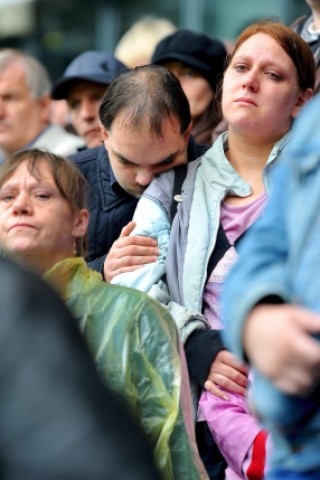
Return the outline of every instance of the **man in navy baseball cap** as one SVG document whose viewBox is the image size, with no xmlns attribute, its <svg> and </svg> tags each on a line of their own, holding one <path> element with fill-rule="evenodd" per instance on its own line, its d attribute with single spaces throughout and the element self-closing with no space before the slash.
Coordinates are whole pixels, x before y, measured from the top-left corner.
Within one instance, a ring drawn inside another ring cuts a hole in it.
<svg viewBox="0 0 320 480">
<path fill-rule="evenodd" d="M 90 50 L 82 53 L 73 60 L 66 69 L 61 79 L 58 80 L 53 87 L 51 95 L 54 100 L 58 100 L 65 99 L 68 104 L 70 115 L 70 120 L 74 128 L 78 135 L 84 138 L 87 147 L 91 148 L 100 145 L 102 140 L 98 112 L 99 106 L 103 95 L 114 76 L 128 70 L 126 66 L 109 53 L 101 51 L 92 51 Z"/>
</svg>

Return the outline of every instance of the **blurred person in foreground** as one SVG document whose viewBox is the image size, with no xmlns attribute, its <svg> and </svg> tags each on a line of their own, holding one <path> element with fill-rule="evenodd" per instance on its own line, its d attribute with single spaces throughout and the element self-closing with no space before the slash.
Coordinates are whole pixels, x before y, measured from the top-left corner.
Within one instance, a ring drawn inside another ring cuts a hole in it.
<svg viewBox="0 0 320 480">
<path fill-rule="evenodd" d="M 293 128 L 293 136 L 282 156 L 282 160 L 273 173 L 273 189 L 265 214 L 253 228 L 240 247 L 239 257 L 227 280 L 223 297 L 223 317 L 226 325 L 225 334 L 226 343 L 242 360 L 251 364 L 255 372 L 251 402 L 256 413 L 271 433 L 273 446 L 269 471 L 266 476 L 266 480 L 306 480 L 320 478 L 320 459 L 319 455 L 320 435 L 320 294 L 320 279 L 319 275 L 320 255 L 319 243 L 320 167 L 320 135 L 319 120 L 320 98 L 318 94 L 304 109 Z"/>
<path fill-rule="evenodd" d="M 57 294 L 35 275 L 0 257 L 0 366 L 0 454 L 1 460 L 0 475 L 2 480 L 89 480 L 126 480 L 156 480 L 160 479 L 152 462 L 152 452 L 145 438 L 122 404 L 120 398 L 102 386 L 91 356 L 74 320 Z M 124 450 L 124 445 L 130 445 L 130 449 Z"/>
<path fill-rule="evenodd" d="M 124 398 L 131 413 L 142 427 L 150 443 L 159 472 L 165 479 L 206 479 L 207 477 L 197 452 L 194 436 L 189 382 L 184 355 L 175 323 L 169 313 L 159 304 L 146 295 L 135 290 L 114 286 L 103 282 L 101 275 L 87 267 L 82 256 L 84 252 L 84 240 L 88 223 L 88 211 L 86 207 L 86 182 L 75 166 L 66 159 L 47 152 L 36 150 L 29 150 L 11 155 L 0 168 L 0 245 L 11 257 L 37 271 L 58 290 L 77 320 L 95 360 L 99 373 L 105 384 Z"/>
<path fill-rule="evenodd" d="M 50 112 L 51 100 L 50 96 L 51 82 L 46 68 L 36 59 L 23 51 L 12 49 L 1 49 L 0 54 L 0 148 L 2 152 L 2 160 L 8 155 L 16 151 L 32 147 L 45 148 L 58 154 L 69 155 L 84 145 L 83 139 L 68 132 L 61 125 L 50 124 Z"/>
<path fill-rule="evenodd" d="M 90 148 L 100 146 L 102 142 L 101 130 L 98 112 L 101 101 L 104 94 L 113 77 L 118 74 L 128 70 L 126 66 L 109 53 L 101 51 L 87 51 L 82 53 L 72 60 L 66 69 L 62 77 L 54 85 L 50 94 L 54 100 L 66 100 L 69 112 L 69 119 L 77 134 L 84 140 L 87 147 Z"/>
</svg>

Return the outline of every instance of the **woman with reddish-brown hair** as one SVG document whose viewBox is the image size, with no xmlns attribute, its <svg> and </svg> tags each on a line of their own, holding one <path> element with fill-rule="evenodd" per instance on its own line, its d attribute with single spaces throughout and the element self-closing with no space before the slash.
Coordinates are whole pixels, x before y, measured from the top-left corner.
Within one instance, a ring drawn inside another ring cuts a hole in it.
<svg viewBox="0 0 320 480">
<path fill-rule="evenodd" d="M 166 303 L 172 312 L 183 338 L 192 382 L 203 389 L 197 416 L 199 446 L 212 435 L 228 464 L 226 474 L 228 479 L 251 478 L 263 478 L 265 463 L 266 433 L 251 412 L 243 395 L 246 390 L 246 370 L 223 346 L 213 341 L 213 333 L 224 327 L 220 309 L 220 297 L 227 274 L 236 257 L 237 242 L 263 212 L 267 201 L 272 179 L 271 175 L 272 167 L 290 139 L 292 124 L 303 106 L 312 97 L 315 78 L 315 64 L 311 50 L 301 37 L 280 22 L 263 21 L 250 25 L 239 36 L 225 72 L 222 87 L 222 112 L 228 124 L 228 131 L 221 134 L 210 149 L 198 160 L 189 164 L 186 178 L 183 185 L 176 215 L 171 226 L 170 213 L 174 172 L 167 172 L 158 176 L 142 196 L 134 216 L 137 226 L 133 234 L 149 235 L 157 240 L 160 251 L 158 261 L 115 277 L 114 282 L 132 286 L 149 292 Z M 188 327 L 194 311 L 204 313 L 211 329 L 199 330 L 188 336 Z M 126 262 L 136 266 L 148 263 L 146 256 L 132 252 L 126 247 Z M 185 307 L 184 318 L 176 305 Z"/>
</svg>

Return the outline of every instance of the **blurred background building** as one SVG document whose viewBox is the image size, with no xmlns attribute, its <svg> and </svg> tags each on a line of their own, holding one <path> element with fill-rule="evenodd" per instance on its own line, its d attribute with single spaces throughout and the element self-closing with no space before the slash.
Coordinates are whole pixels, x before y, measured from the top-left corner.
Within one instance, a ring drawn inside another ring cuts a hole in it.
<svg viewBox="0 0 320 480">
<path fill-rule="evenodd" d="M 304 0 L 163 0 L 161 2 L 150 0 L 0 0 L 0 47 L 15 47 L 23 49 L 34 55 L 48 67 L 54 81 L 60 77 L 66 66 L 76 55 L 87 49 L 100 49 L 112 52 L 124 32 L 136 21 L 145 16 L 165 17 L 178 27 L 190 28 L 231 42 L 246 25 L 258 19 L 269 18 L 279 19 L 288 25 L 298 16 L 309 11 Z"/>
</svg>

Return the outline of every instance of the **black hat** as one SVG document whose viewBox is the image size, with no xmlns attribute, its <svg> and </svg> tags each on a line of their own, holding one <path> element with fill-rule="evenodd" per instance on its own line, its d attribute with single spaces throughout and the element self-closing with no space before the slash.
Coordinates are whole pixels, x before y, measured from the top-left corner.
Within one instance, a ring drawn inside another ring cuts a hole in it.
<svg viewBox="0 0 320 480">
<path fill-rule="evenodd" d="M 121 62 L 115 58 L 112 54 L 100 51 L 86 51 L 75 58 L 69 65 L 65 71 L 62 78 L 56 82 L 51 93 L 52 98 L 56 100 L 63 99 L 67 99 L 70 90 L 73 85 L 79 81 L 89 81 L 104 85 L 109 85 L 113 77 L 119 73 L 128 71 L 128 68 Z"/>
<path fill-rule="evenodd" d="M 185 29 L 180 29 L 175 32 L 167 36 L 158 43 L 152 56 L 151 62 L 154 64 L 164 64 L 173 60 L 179 61 L 191 67 L 202 75 L 210 84 L 213 90 L 216 91 L 217 83 L 223 73 L 227 56 L 227 51 L 225 45 L 219 40 L 208 36 L 204 34 Z"/>
</svg>

